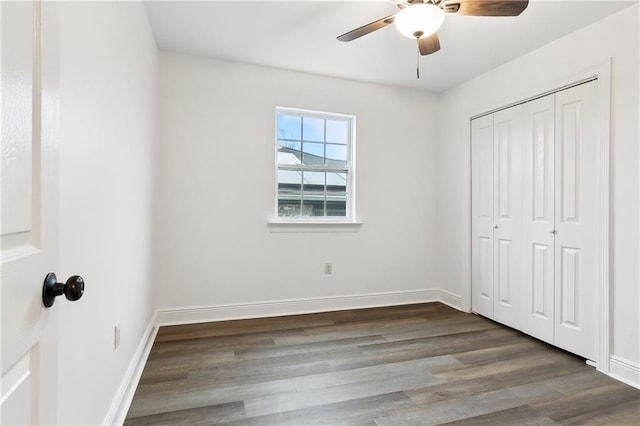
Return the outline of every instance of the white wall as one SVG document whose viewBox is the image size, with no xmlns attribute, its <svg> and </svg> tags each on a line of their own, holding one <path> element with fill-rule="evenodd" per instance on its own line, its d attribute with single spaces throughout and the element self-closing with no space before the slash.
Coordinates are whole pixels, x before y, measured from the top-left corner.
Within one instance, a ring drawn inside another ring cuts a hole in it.
<svg viewBox="0 0 640 426">
<path fill-rule="evenodd" d="M 162 52 L 160 86 L 160 145 L 157 168 L 156 241 L 156 263 L 157 301 L 160 309 L 180 308 L 409 291 L 434 288 L 435 254 L 438 248 L 435 239 L 436 103 L 431 95 L 406 90 Z M 357 217 L 365 223 L 357 232 L 337 233 L 272 233 L 267 223 L 273 217 L 275 189 L 274 142 L 275 106 L 283 106 L 349 114 L 357 116 Z M 333 275 L 323 275 L 324 262 L 333 262 Z"/>
<path fill-rule="evenodd" d="M 639 318 L 638 227 L 639 210 L 638 205 L 638 140 L 639 43 L 638 38 L 638 4 L 567 36 L 491 71 L 441 95 L 439 101 L 438 189 L 439 240 L 441 244 L 438 261 L 440 273 L 439 281 L 445 289 L 461 296 L 470 279 L 470 165 L 469 120 L 471 116 L 557 87 L 557 81 L 570 81 L 573 76 L 612 57 L 611 174 L 611 277 L 612 327 L 611 342 L 613 354 L 636 365 L 640 362 Z"/>
<path fill-rule="evenodd" d="M 64 2 L 61 7 L 61 129 L 60 156 L 60 265 L 57 277 L 63 279 L 74 274 L 81 274 L 87 283 L 84 297 L 76 303 L 60 302 L 59 359 L 59 424 L 102 424 L 153 313 L 150 273 L 152 188 L 157 100 L 157 48 L 142 4 L 130 2 Z M 113 327 L 117 321 L 121 326 L 121 344 L 116 352 L 113 346 Z"/>
</svg>

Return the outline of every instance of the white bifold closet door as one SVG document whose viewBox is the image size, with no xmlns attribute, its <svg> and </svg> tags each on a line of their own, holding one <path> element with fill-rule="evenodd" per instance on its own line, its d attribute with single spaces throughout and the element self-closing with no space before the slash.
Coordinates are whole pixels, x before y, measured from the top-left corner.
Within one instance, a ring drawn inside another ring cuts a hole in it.
<svg viewBox="0 0 640 426">
<path fill-rule="evenodd" d="M 596 360 L 598 345 L 598 303 L 599 191 L 598 179 L 599 157 L 599 139 L 597 121 L 597 81 L 592 81 L 473 120 L 472 131 L 472 309 L 478 313 L 589 359 Z"/>
<path fill-rule="evenodd" d="M 493 288 L 494 270 L 494 250 L 493 246 L 494 206 L 493 196 L 494 188 L 494 178 L 493 159 L 494 155 L 493 122 L 493 115 L 486 115 L 472 121 L 472 251 L 472 306 L 474 311 L 489 318 L 493 318 L 493 311 L 494 292 Z"/>
<path fill-rule="evenodd" d="M 597 356 L 598 310 L 597 299 L 599 230 L 598 225 L 598 174 L 597 81 L 592 81 L 525 104 L 523 111 L 523 258 L 527 260 L 523 265 L 525 307 L 522 328 L 525 332 L 574 353 L 593 360 Z"/>
<path fill-rule="evenodd" d="M 472 173 L 473 214 L 472 273 L 473 285 L 472 304 L 475 311 L 512 327 L 520 327 L 520 301 L 522 272 L 521 265 L 521 107 L 517 106 L 472 121 L 473 144 L 472 149 L 473 164 Z"/>
<path fill-rule="evenodd" d="M 554 201 L 555 170 L 554 166 L 555 148 L 555 96 L 554 94 L 523 104 L 523 260 L 523 300 L 524 306 L 522 324 L 523 331 L 549 343 L 554 342 L 554 300 L 555 226 Z"/>
<path fill-rule="evenodd" d="M 598 300 L 599 264 L 598 251 L 600 234 L 599 223 L 599 195 L 598 172 L 600 166 L 599 155 L 599 132 L 597 116 L 597 80 L 555 94 L 556 116 L 555 137 L 556 141 L 555 168 L 555 220 L 557 232 L 555 236 L 555 345 L 592 360 L 596 360 L 598 335 Z"/>
<path fill-rule="evenodd" d="M 494 113 L 494 231 L 493 235 L 494 243 L 494 320 L 516 328 L 520 327 L 520 314 L 521 304 L 520 299 L 522 284 L 521 257 L 522 253 L 521 228 L 521 186 L 521 148 L 522 144 L 521 137 L 522 128 L 521 123 L 521 106 L 517 106 Z"/>
</svg>

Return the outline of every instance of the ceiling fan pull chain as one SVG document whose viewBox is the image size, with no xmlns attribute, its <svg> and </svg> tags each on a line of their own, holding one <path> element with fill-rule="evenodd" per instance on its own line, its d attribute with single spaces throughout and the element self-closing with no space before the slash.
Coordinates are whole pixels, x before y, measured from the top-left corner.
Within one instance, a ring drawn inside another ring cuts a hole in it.
<svg viewBox="0 0 640 426">
<path fill-rule="evenodd" d="M 420 63 L 419 61 L 420 57 L 420 53 L 418 49 L 417 52 L 417 65 L 416 69 L 417 75 L 417 79 L 420 79 Z"/>
</svg>

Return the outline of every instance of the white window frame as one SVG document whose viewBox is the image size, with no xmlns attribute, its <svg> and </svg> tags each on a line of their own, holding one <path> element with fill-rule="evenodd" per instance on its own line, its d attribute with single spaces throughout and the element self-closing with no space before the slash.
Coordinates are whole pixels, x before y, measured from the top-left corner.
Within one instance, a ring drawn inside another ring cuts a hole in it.
<svg viewBox="0 0 640 426">
<path fill-rule="evenodd" d="M 288 224 L 313 225 L 320 225 L 361 224 L 356 221 L 355 190 L 355 152 L 356 130 L 356 117 L 352 115 L 276 106 L 274 118 L 274 181 L 275 185 L 274 196 L 274 212 L 273 219 L 269 222 L 273 225 Z M 280 165 L 278 161 L 278 114 L 284 114 L 305 117 L 328 119 L 337 118 L 350 121 L 350 138 L 347 148 L 347 167 L 317 166 L 306 166 L 302 165 L 289 168 L 299 170 L 338 172 L 346 172 L 347 176 L 346 198 L 346 216 L 322 216 L 288 217 L 278 216 L 278 171 L 287 168 Z"/>
</svg>

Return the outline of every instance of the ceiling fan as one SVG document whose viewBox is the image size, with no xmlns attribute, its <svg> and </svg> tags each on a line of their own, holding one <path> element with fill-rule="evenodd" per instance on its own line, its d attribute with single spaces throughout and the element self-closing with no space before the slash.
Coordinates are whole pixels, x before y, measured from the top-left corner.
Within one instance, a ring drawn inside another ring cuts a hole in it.
<svg viewBox="0 0 640 426">
<path fill-rule="evenodd" d="M 424 56 L 437 52 L 440 48 L 440 42 L 436 32 L 443 23 L 445 14 L 451 14 L 475 16 L 518 16 L 528 7 L 528 0 L 396 0 L 392 1 L 401 10 L 397 13 L 367 24 L 337 37 L 338 40 L 346 42 L 354 40 L 395 22 L 397 28 L 403 35 L 417 40 L 419 53 Z"/>
</svg>

